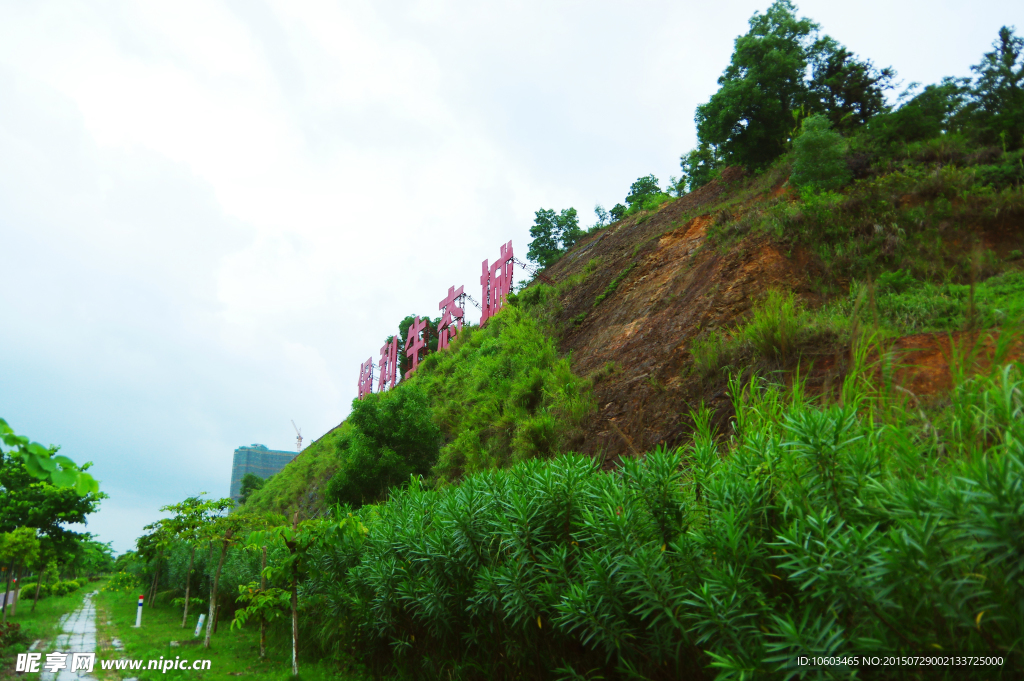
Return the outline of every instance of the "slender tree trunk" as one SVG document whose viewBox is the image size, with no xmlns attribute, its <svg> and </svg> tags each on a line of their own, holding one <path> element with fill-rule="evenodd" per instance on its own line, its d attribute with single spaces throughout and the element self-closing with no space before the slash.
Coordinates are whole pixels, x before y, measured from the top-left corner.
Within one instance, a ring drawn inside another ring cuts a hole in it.
<svg viewBox="0 0 1024 681">
<path fill-rule="evenodd" d="M 12 603 L 12 617 L 16 615 L 17 606 L 20 599 L 20 579 L 22 575 L 23 568 L 19 566 L 18 572 L 15 578 L 15 592 L 14 599 Z"/>
<path fill-rule="evenodd" d="M 297 590 L 298 564 L 293 555 L 292 570 L 291 598 L 292 622 L 292 668 L 293 676 L 298 676 L 297 653 L 298 627 L 297 608 Z M 293 537 L 297 531 L 298 511 L 296 511 L 293 517 Z M 292 552 L 294 553 L 296 549 L 293 547 Z"/>
<path fill-rule="evenodd" d="M 211 591 L 209 612 L 204 647 L 208 649 L 213 628 L 213 620 L 216 613 L 216 596 L 219 579 L 225 558 L 227 549 L 233 534 L 233 529 L 228 529 L 223 540 L 222 549 L 217 568 L 212 585 Z"/>
<path fill-rule="evenodd" d="M 260 658 L 265 660 L 266 654 L 265 650 L 266 630 L 266 620 L 265 616 L 261 611 L 260 620 Z M 263 545 L 262 552 L 261 573 L 260 586 L 261 592 L 265 592 L 267 587 L 265 574 L 267 559 L 267 548 Z"/>
<path fill-rule="evenodd" d="M 182 623 L 182 628 L 186 628 L 190 594 L 190 587 L 191 575 L 194 563 L 195 547 L 193 546 L 191 550 L 189 567 L 186 576 L 186 587 L 184 611 Z"/>
<path fill-rule="evenodd" d="M 13 571 L 13 563 L 8 568 L 3 603 L 3 616 L 2 621 L 6 624 L 7 616 L 9 595 L 11 579 Z"/>
<path fill-rule="evenodd" d="M 155 604 L 155 600 L 159 584 L 160 568 L 161 568 L 162 556 L 163 551 L 161 549 L 157 556 L 155 573 L 152 592 L 149 607 L 152 608 Z"/>
<path fill-rule="evenodd" d="M 295 574 L 297 568 L 293 571 L 291 600 L 292 616 L 292 669 L 294 677 L 298 675 L 297 654 L 298 625 L 297 610 L 297 578 Z"/>
<path fill-rule="evenodd" d="M 35 595 L 33 601 L 31 612 L 35 612 L 36 605 L 39 598 L 43 576 L 43 574 L 39 574 L 37 578 L 37 587 L 35 591 Z"/>
</svg>

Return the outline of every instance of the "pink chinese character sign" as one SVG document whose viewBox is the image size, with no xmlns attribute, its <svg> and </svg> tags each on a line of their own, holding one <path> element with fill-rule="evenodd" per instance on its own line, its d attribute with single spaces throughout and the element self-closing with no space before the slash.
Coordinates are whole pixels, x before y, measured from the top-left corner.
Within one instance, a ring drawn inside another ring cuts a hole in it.
<svg viewBox="0 0 1024 681">
<path fill-rule="evenodd" d="M 360 374 L 358 388 L 358 399 L 362 399 L 367 395 L 372 394 L 373 370 L 373 362 L 372 357 L 360 365 Z"/>
<path fill-rule="evenodd" d="M 418 368 L 420 350 L 424 348 L 426 344 L 425 331 L 427 324 L 427 319 L 422 319 L 417 315 L 413 323 L 409 328 L 405 346 L 406 355 L 411 359 L 411 368 L 405 373 L 404 378 L 409 378 Z"/>
<path fill-rule="evenodd" d="M 398 337 L 395 336 L 381 348 L 380 353 L 379 367 L 378 392 L 382 392 L 390 388 L 394 388 L 397 382 L 398 359 Z"/>
<path fill-rule="evenodd" d="M 439 309 L 443 312 L 438 328 L 439 335 L 438 350 L 443 350 L 449 346 L 451 339 L 455 338 L 462 328 L 464 313 L 464 309 L 457 304 L 464 295 L 464 287 L 460 286 L 457 291 L 453 285 L 449 290 L 447 296 L 439 302 Z M 453 322 L 457 322 L 454 329 L 452 329 Z"/>
<path fill-rule="evenodd" d="M 489 265 L 486 259 L 482 262 L 482 272 L 480 280 L 482 287 L 482 307 L 481 326 L 485 325 L 488 319 L 496 314 L 502 307 L 506 296 L 511 290 L 514 258 L 512 242 L 501 245 L 499 258 Z"/>
</svg>

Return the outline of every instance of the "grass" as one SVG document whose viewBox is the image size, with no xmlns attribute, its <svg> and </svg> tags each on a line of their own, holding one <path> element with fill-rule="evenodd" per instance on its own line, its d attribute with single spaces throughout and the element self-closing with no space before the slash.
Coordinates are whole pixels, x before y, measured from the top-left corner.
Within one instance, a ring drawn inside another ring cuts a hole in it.
<svg viewBox="0 0 1024 681">
<path fill-rule="evenodd" d="M 614 279 L 610 282 L 606 288 L 595 300 L 593 306 L 596 307 L 602 303 L 607 298 L 614 293 L 619 285 L 628 275 L 637 264 L 635 261 L 629 265 Z"/>
<path fill-rule="evenodd" d="M 1024 271 L 1009 271 L 973 285 L 948 283 L 936 284 L 911 280 L 903 286 L 883 288 L 874 295 L 880 321 L 903 333 L 914 333 L 972 328 L 987 328 L 1024 319 Z M 860 294 L 860 288 L 855 286 L 845 307 L 850 307 Z"/>
<path fill-rule="evenodd" d="M 19 623 L 26 642 L 12 645 L 2 651 L 4 665 L 17 654 L 26 651 L 34 640 L 52 641 L 57 633 L 57 625 L 61 617 L 79 607 L 87 593 L 96 589 L 100 583 L 95 582 L 84 585 L 73 593 L 58 597 L 52 596 L 40 599 L 33 613 L 31 597 L 23 596 L 17 607 L 16 615 L 12 615 L 8 612 L 7 623 Z"/>
<path fill-rule="evenodd" d="M 123 657 L 146 660 L 164 658 L 211 659 L 210 670 L 170 670 L 165 673 L 155 670 L 142 670 L 136 674 L 139 680 L 185 678 L 206 681 L 227 681 L 238 676 L 269 681 L 276 681 L 291 678 L 290 640 L 285 632 L 268 632 L 267 658 L 260 660 L 258 653 L 258 627 L 231 630 L 229 621 L 221 621 L 208 649 L 203 649 L 202 644 L 171 647 L 171 641 L 202 641 L 203 633 L 197 639 L 193 636 L 199 613 L 190 616 L 186 629 L 181 627 L 182 609 L 167 604 L 144 608 L 142 628 L 134 628 L 137 600 L 134 592 L 101 592 L 96 600 L 100 639 L 118 636 L 124 645 Z M 355 675 L 342 675 L 328 662 L 303 658 L 300 651 L 299 669 L 301 677 L 307 680 L 361 678 Z M 117 672 L 105 671 L 101 679 L 118 679 Z"/>
<path fill-rule="evenodd" d="M 690 351 L 697 370 L 706 380 L 728 366 L 741 363 L 741 359 L 753 364 L 766 363 L 775 366 L 785 365 L 791 357 L 799 355 L 802 347 L 819 344 L 825 339 L 846 340 L 852 324 L 849 316 L 832 308 L 809 310 L 803 307 L 791 292 L 785 293 L 776 289 L 770 289 L 765 297 L 754 305 L 749 320 L 729 331 L 711 330 L 691 344 Z"/>
</svg>

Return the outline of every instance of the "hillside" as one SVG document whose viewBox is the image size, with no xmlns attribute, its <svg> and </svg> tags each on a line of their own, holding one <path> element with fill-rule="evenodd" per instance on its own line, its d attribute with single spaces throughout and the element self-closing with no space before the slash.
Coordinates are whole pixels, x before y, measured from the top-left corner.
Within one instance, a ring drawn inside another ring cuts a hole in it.
<svg viewBox="0 0 1024 681">
<path fill-rule="evenodd" d="M 584 232 L 574 208 L 536 210 L 527 257 L 540 268 L 483 327 L 468 326 L 441 352 L 433 319 L 421 338 L 412 316 L 398 322 L 394 338 L 430 348 L 411 379 L 354 401 L 347 420 L 315 442 L 229 516 L 214 519 L 221 556 L 200 556 L 212 596 L 242 594 L 246 616 L 291 612 L 290 626 L 275 629 L 319 663 L 380 678 L 498 679 L 1021 678 L 1024 673 L 1024 484 L 1024 40 L 1005 27 L 968 78 L 948 78 L 892 101 L 895 72 L 857 56 L 778 0 L 738 38 L 718 91 L 696 110 L 697 146 L 681 158 L 682 177 L 663 185 L 652 175 L 636 179 L 625 198 Z M 163 580 L 177 594 L 189 583 L 190 546 L 167 542 L 171 566 Z M 159 553 L 134 564 L 156 592 L 161 580 Z M 139 544 L 165 546 L 155 532 Z M 248 549 L 231 541 L 251 531 Z M 800 663 L 809 654 L 835 664 Z"/>
<path fill-rule="evenodd" d="M 927 147 L 897 168 L 866 177 L 828 196 L 824 210 L 815 196 L 806 200 L 787 182 L 793 161 L 787 155 L 765 172 L 751 176 L 736 168 L 692 192 L 592 232 L 543 273 L 530 286 L 513 297 L 512 305 L 528 313 L 570 361 L 573 373 L 591 386 L 595 406 L 563 439 L 561 448 L 597 457 L 607 467 L 659 445 L 676 446 L 689 441 L 694 427 L 690 414 L 702 404 L 711 408 L 715 425 L 725 429 L 733 409 L 727 386 L 730 372 L 749 377 L 754 372 L 785 384 L 797 370 L 810 392 L 827 391 L 843 382 L 853 354 L 855 335 L 871 329 L 877 352 L 886 352 L 906 389 L 921 397 L 949 386 L 950 344 L 989 343 L 978 331 L 1002 328 L 1024 309 L 1024 195 L 1018 183 L 995 191 L 983 178 L 987 166 L 976 161 L 1000 156 L 995 150 L 936 157 Z M 296 505 L 312 516 L 323 510 L 328 480 L 343 466 L 338 428 L 312 444 L 250 502 L 253 508 L 287 512 Z M 772 291 L 793 294 L 793 308 L 768 311 L 789 318 L 792 333 L 758 345 L 743 336 Z M 436 364 L 426 363 L 414 380 L 439 388 Z M 446 443 L 459 439 L 462 432 L 449 426 L 442 435 Z M 841 255 L 858 248 L 855 258 Z M 499 337 L 499 328 L 484 332 Z"/>
</svg>

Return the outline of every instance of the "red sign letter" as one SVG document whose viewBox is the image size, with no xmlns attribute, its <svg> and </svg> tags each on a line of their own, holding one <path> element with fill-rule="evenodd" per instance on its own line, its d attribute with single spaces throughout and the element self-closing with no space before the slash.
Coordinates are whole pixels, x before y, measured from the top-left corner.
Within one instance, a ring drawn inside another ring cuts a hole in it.
<svg viewBox="0 0 1024 681">
<path fill-rule="evenodd" d="M 487 259 L 482 262 L 482 272 L 480 281 L 482 286 L 482 315 L 480 325 L 484 326 L 489 318 L 495 315 L 501 308 L 508 293 L 511 292 L 513 272 L 513 252 L 512 241 L 501 246 L 499 259 L 489 266 Z"/>
<path fill-rule="evenodd" d="M 411 360 L 412 366 L 405 374 L 404 378 L 408 378 L 418 369 L 419 355 L 420 349 L 424 348 L 426 344 L 425 338 L 420 335 L 425 329 L 427 324 L 426 318 L 423 320 L 417 315 L 414 322 L 409 328 L 406 343 L 406 354 Z"/>
<path fill-rule="evenodd" d="M 358 388 L 358 399 L 362 399 L 367 395 L 372 394 L 373 368 L 373 362 L 371 357 L 367 361 L 361 364 Z"/>
<path fill-rule="evenodd" d="M 439 302 L 439 310 L 444 310 L 438 327 L 439 335 L 438 351 L 448 347 L 452 338 L 456 337 L 462 327 L 464 314 L 464 310 L 456 304 L 457 300 L 464 295 L 464 287 L 460 286 L 457 291 L 452 285 L 449 290 L 446 298 Z M 451 330 L 453 318 L 458 321 L 455 331 Z"/>
<path fill-rule="evenodd" d="M 398 339 L 395 335 L 391 341 L 386 343 L 380 350 L 379 370 L 380 369 L 378 384 L 378 392 L 382 392 L 389 388 L 394 388 L 397 381 L 397 363 Z"/>
</svg>

